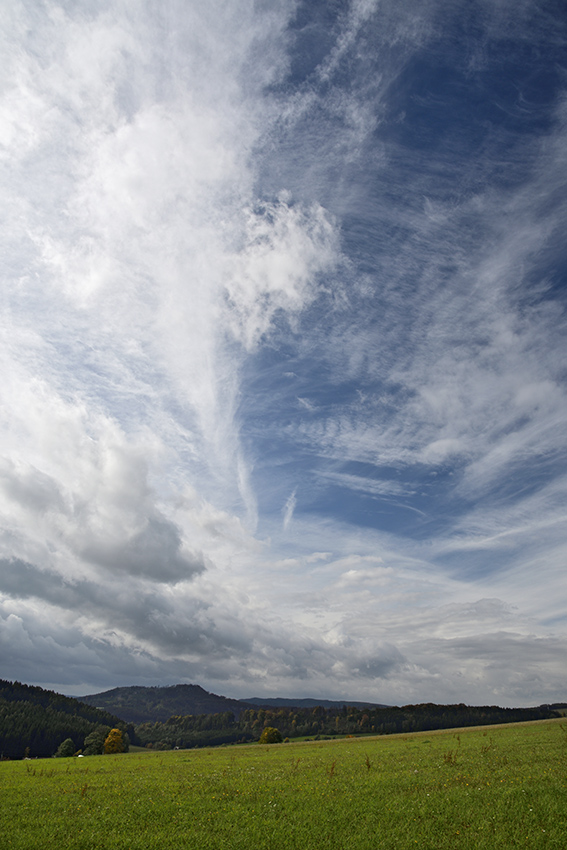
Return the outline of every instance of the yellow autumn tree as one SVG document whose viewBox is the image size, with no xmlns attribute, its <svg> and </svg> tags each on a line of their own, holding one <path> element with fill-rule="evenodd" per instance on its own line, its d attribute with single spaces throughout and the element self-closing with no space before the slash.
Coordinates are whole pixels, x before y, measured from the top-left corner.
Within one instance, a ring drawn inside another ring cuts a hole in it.
<svg viewBox="0 0 567 850">
<path fill-rule="evenodd" d="M 121 753 L 125 751 L 125 748 L 121 730 L 114 728 L 108 734 L 104 742 L 104 753 L 107 754 Z"/>
<path fill-rule="evenodd" d="M 283 739 L 280 731 L 276 728 L 268 726 L 264 728 L 260 737 L 259 742 L 261 744 L 267 744 L 280 743 Z"/>
</svg>

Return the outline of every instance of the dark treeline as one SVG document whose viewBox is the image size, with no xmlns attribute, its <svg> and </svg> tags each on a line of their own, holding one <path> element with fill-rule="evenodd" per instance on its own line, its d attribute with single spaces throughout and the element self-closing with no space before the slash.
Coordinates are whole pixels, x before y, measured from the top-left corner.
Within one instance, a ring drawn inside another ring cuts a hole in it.
<svg viewBox="0 0 567 850">
<path fill-rule="evenodd" d="M 37 687 L 0 680 L 0 756 L 4 758 L 45 757 L 55 755 L 62 743 L 70 739 L 77 753 L 82 750 L 85 755 L 102 753 L 105 737 L 113 727 L 124 733 L 124 741 L 157 749 L 188 748 L 244 742 L 258 741 L 265 727 L 276 727 L 284 738 L 310 737 L 319 738 L 365 734 L 380 735 L 552 718 L 560 715 L 556 707 L 546 706 L 528 709 L 508 709 L 495 706 L 473 707 L 462 704 L 449 706 L 430 704 L 413 705 L 401 707 L 268 707 L 250 707 L 235 713 L 229 710 L 213 713 L 175 715 L 164 721 L 147 722 L 134 726 L 105 711 L 71 698 Z"/>
<path fill-rule="evenodd" d="M 62 742 L 69 738 L 73 741 L 76 751 L 82 749 L 86 737 L 100 727 L 115 727 L 126 733 L 131 741 L 137 742 L 134 727 L 112 715 L 76 700 L 48 690 L 15 682 L 0 680 L 0 757 L 14 759 L 22 758 L 26 755 L 33 757 L 46 757 L 54 755 Z"/>
<path fill-rule="evenodd" d="M 155 749 L 188 748 L 258 740 L 265 726 L 277 727 L 284 738 L 307 737 L 316 738 L 363 734 L 383 735 L 470 726 L 544 719 L 556 717 L 558 713 L 547 706 L 525 709 L 512 709 L 493 706 L 473 707 L 462 704 L 450 705 L 421 704 L 401 707 L 378 708 L 374 709 L 350 707 L 326 709 L 320 706 L 313 708 L 274 708 L 246 709 L 237 718 L 230 712 L 200 715 L 174 716 L 165 722 L 146 723 L 136 726 L 136 734 L 144 745 Z"/>
</svg>

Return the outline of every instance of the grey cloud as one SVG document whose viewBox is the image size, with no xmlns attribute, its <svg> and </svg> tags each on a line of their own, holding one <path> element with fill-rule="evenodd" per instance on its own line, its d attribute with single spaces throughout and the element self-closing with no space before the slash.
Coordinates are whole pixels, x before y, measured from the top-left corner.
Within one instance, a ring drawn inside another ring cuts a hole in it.
<svg viewBox="0 0 567 850">
<path fill-rule="evenodd" d="M 352 666 L 352 675 L 356 677 L 378 680 L 386 679 L 398 672 L 407 663 L 407 659 L 401 651 L 396 647 L 392 645 L 386 645 L 381 647 L 379 652 L 368 657 L 357 658 L 354 651 L 349 661 Z"/>
<path fill-rule="evenodd" d="M 541 702 L 542 687 L 546 687 L 550 702 L 563 699 L 564 690 L 563 677 L 565 650 L 564 641 L 558 637 L 540 637 L 505 631 L 495 631 L 472 636 L 442 640 L 424 639 L 422 645 L 407 647 L 409 659 L 443 681 L 445 700 L 450 697 L 464 699 L 474 704 L 506 701 L 510 704 L 537 704 Z"/>
<path fill-rule="evenodd" d="M 157 581 L 174 583 L 194 576 L 204 571 L 205 567 L 202 556 L 195 555 L 189 556 L 181 552 L 182 541 L 177 527 L 164 519 L 151 518 L 146 521 L 145 528 L 128 539 L 115 543 L 97 540 L 81 551 L 81 555 L 90 562 L 106 567 L 114 574 L 124 573 L 133 577 L 142 576 Z"/>
<path fill-rule="evenodd" d="M 514 694 L 530 695 L 535 701 L 544 678 L 559 698 L 564 644 L 559 638 L 540 638 L 513 632 L 517 616 L 498 600 L 483 600 L 467 605 L 452 605 L 447 608 L 380 624 L 392 636 L 397 635 L 397 644 L 373 641 L 370 636 L 377 629 L 370 618 L 359 626 L 359 637 L 352 637 L 343 645 L 329 644 L 300 630 L 292 631 L 284 620 L 256 618 L 228 612 L 224 606 L 186 599 L 177 611 L 171 601 L 138 586 L 135 596 L 127 589 L 84 582 L 72 584 L 20 562 L 2 562 L 0 591 L 20 598 L 43 599 L 56 611 L 58 606 L 104 624 L 97 635 L 84 634 L 80 628 L 57 626 L 57 619 L 44 610 L 39 618 L 20 603 L 17 616 L 10 614 L 0 623 L 1 639 L 9 641 L 14 659 L 29 655 L 52 660 L 49 677 L 61 676 L 60 682 L 72 681 L 64 671 L 64 658 L 72 665 L 76 681 L 124 682 L 137 675 L 140 680 L 156 683 L 185 675 L 205 684 L 223 682 L 222 693 L 230 682 L 236 693 L 244 681 L 257 683 L 265 693 L 283 690 L 287 693 L 316 689 L 318 693 L 353 694 L 384 702 L 432 701 L 509 702 Z M 140 647 L 132 656 L 132 667 L 128 670 L 127 659 L 132 653 L 132 641 Z M 436 623 L 444 637 L 435 637 L 430 623 Z M 508 630 L 494 630 L 494 625 L 508 623 Z M 129 636 L 127 646 L 119 637 L 122 630 Z M 109 670 L 107 678 L 99 671 L 107 664 Z"/>
<path fill-rule="evenodd" d="M 115 630 L 144 645 L 147 658 L 164 653 L 178 657 L 199 656 L 203 664 L 217 664 L 232 659 L 251 660 L 257 650 L 258 662 L 271 666 L 283 650 L 277 641 L 287 643 L 290 639 L 284 630 L 275 637 L 273 630 L 254 622 L 244 623 L 242 617 L 228 611 L 221 602 L 217 605 L 186 595 L 178 606 L 176 600 L 164 595 L 154 586 L 129 586 L 112 582 L 69 581 L 50 571 L 41 570 L 31 564 L 15 559 L 4 559 L 0 564 L 0 592 L 21 600 L 38 600 L 73 614 L 75 618 L 88 617 L 99 623 L 99 638 L 111 647 Z M 94 639 L 75 628 L 75 640 L 90 642 Z M 306 654 L 302 641 L 295 641 L 300 656 Z M 56 642 L 69 639 L 64 631 Z M 292 651 L 288 658 L 296 666 L 295 655 Z"/>
<path fill-rule="evenodd" d="M 34 565 L 17 559 L 3 559 L 0 563 L 0 591 L 16 599 L 43 601 L 66 612 L 73 612 L 74 618 L 87 617 L 100 624 L 101 637 L 115 630 L 146 646 L 150 652 L 220 658 L 250 652 L 254 630 L 220 605 L 205 601 L 188 592 L 179 592 L 173 597 L 162 590 L 161 584 L 115 581 L 69 580 L 54 572 L 40 569 Z"/>
<path fill-rule="evenodd" d="M 155 590 L 148 591 L 140 588 L 134 595 L 124 584 L 118 585 L 112 582 L 104 583 L 81 579 L 77 580 L 67 579 L 52 570 L 41 569 L 34 565 L 18 559 L 1 559 L 0 564 L 0 591 L 20 599 L 38 599 L 65 610 L 74 612 L 75 616 L 88 612 L 110 622 L 134 625 L 137 620 L 143 622 L 154 612 L 161 610 L 164 614 L 168 607 Z"/>
<path fill-rule="evenodd" d="M 102 690 L 110 686 L 122 685 L 126 682 L 132 684 L 176 681 L 185 670 L 197 680 L 196 670 L 188 665 L 184 668 L 180 661 L 169 662 L 144 651 L 132 651 L 131 647 L 110 642 L 102 637 L 85 635 L 77 626 L 59 624 L 52 608 L 42 610 L 19 608 L 17 614 L 10 610 L 10 605 L 0 603 L 0 653 L 3 659 L 3 675 L 7 678 L 21 680 L 71 694 L 84 694 L 98 687 Z"/>
<path fill-rule="evenodd" d="M 4 593 L 20 598 L 28 598 L 35 597 L 66 606 L 78 600 L 71 589 L 67 592 L 65 584 L 59 576 L 53 573 L 40 570 L 35 566 L 15 558 L 13 559 L 1 559 L 0 564 L 0 590 Z"/>
<path fill-rule="evenodd" d="M 28 465 L 19 469 L 14 462 L 7 458 L 0 458 L 0 487 L 8 498 L 20 504 L 23 508 L 32 512 L 42 513 L 50 510 L 61 511 L 65 509 L 65 502 L 59 486 L 55 479 L 43 472 Z"/>
</svg>

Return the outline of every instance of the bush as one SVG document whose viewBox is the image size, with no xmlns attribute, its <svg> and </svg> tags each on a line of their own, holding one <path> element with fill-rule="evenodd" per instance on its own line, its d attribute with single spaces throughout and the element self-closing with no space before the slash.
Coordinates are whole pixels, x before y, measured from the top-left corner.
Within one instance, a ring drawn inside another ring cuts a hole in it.
<svg viewBox="0 0 567 850">
<path fill-rule="evenodd" d="M 259 740 L 259 744 L 266 744 L 281 743 L 283 739 L 281 734 L 279 730 L 273 727 L 265 727 L 263 730 Z"/>
</svg>

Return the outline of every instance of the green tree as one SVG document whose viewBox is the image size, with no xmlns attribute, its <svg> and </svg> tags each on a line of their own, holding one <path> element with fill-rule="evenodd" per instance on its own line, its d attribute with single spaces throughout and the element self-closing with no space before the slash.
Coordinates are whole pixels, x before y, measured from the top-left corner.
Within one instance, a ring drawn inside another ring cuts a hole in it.
<svg viewBox="0 0 567 850">
<path fill-rule="evenodd" d="M 66 738 L 59 746 L 55 754 L 56 757 L 70 757 L 74 756 L 75 750 L 75 744 L 71 738 Z"/>
<path fill-rule="evenodd" d="M 110 731 L 104 742 L 104 753 L 107 754 L 121 753 L 125 751 L 125 746 L 124 744 L 121 730 L 115 728 L 110 730 Z"/>
<path fill-rule="evenodd" d="M 281 743 L 283 739 L 280 731 L 276 728 L 268 726 L 264 728 L 260 737 L 259 742 L 261 744 L 266 744 Z"/>
<path fill-rule="evenodd" d="M 84 740 L 84 746 L 83 755 L 98 755 L 103 754 L 105 742 L 106 738 L 111 731 L 111 727 L 101 725 L 87 735 Z"/>
</svg>

